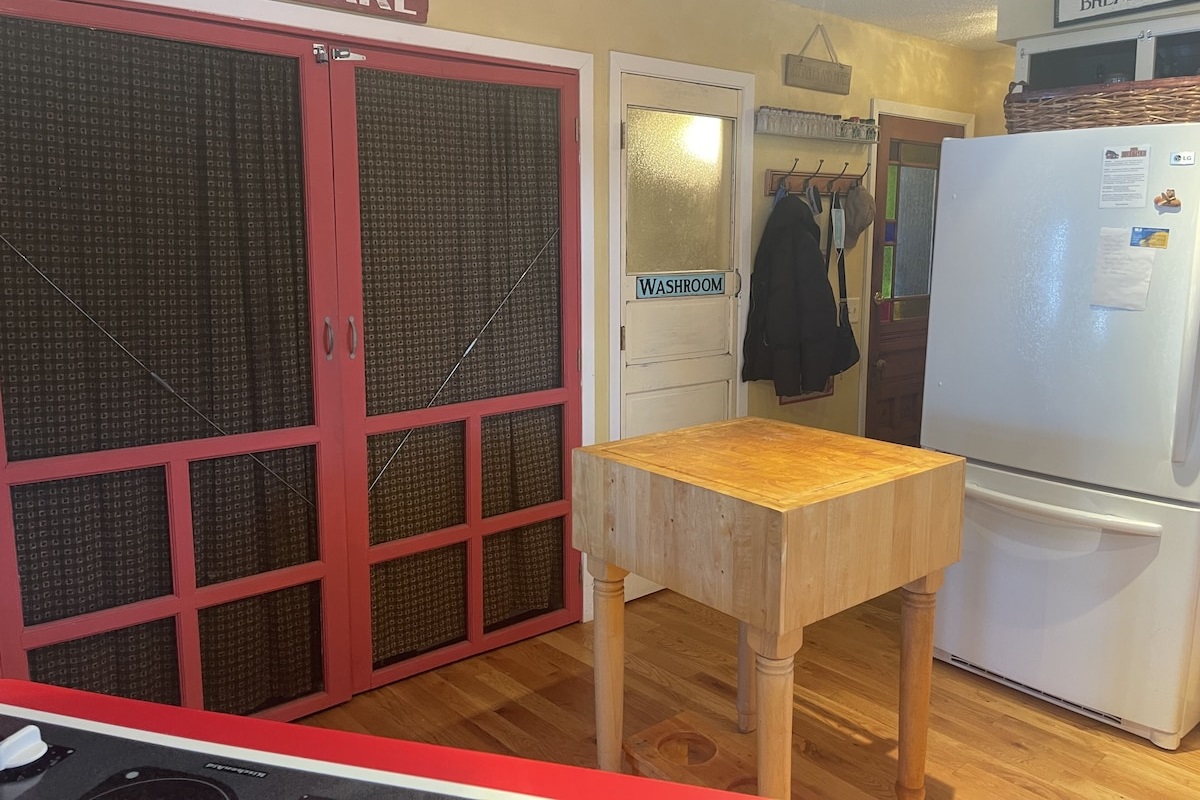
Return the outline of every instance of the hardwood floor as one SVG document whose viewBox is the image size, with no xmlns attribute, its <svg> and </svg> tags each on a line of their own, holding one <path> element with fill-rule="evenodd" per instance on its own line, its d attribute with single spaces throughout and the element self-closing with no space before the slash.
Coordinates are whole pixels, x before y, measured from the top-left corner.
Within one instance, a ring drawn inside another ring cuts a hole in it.
<svg viewBox="0 0 1200 800">
<path fill-rule="evenodd" d="M 1200 798 L 1200 729 L 1187 736 L 1177 752 L 1164 752 L 1144 740 L 935 661 L 927 777 L 929 800 L 1026 800 L 1030 798 L 1162 800 Z M 591 668 L 591 623 L 574 625 L 378 689 L 302 721 L 307 724 L 591 767 L 595 765 Z M 736 732 L 736 625 L 732 619 L 665 590 L 627 605 L 625 746 L 633 771 L 673 780 L 752 791 L 754 737 Z M 899 642 L 899 597 L 889 595 L 808 627 L 796 664 L 793 797 L 842 800 L 893 799 Z M 661 733 L 686 730 L 698 734 L 659 748 Z"/>
</svg>

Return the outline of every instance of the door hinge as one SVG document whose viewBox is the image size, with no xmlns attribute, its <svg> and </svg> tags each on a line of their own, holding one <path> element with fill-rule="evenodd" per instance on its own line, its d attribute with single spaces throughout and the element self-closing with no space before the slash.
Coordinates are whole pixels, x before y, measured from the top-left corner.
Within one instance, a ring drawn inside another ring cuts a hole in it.
<svg viewBox="0 0 1200 800">
<path fill-rule="evenodd" d="M 576 143 L 580 143 L 580 137 L 581 133 L 580 128 L 580 120 L 577 116 L 575 119 L 575 139 Z"/>
<path fill-rule="evenodd" d="M 577 369 L 579 373 L 582 373 L 582 353 L 581 349 L 577 349 Z"/>
<path fill-rule="evenodd" d="M 352 52 L 349 48 L 341 48 L 335 47 L 332 52 L 334 61 L 366 61 L 366 56 Z"/>
<path fill-rule="evenodd" d="M 620 124 L 620 149 L 623 150 L 626 148 L 626 124 L 623 120 Z"/>
<path fill-rule="evenodd" d="M 314 43 L 312 47 L 314 57 L 317 64 L 324 64 L 329 62 L 328 54 L 325 45 L 317 43 Z"/>
<path fill-rule="evenodd" d="M 624 324 L 620 328 L 620 339 L 619 350 L 624 351 L 626 347 L 626 339 L 625 332 L 626 330 Z"/>
</svg>

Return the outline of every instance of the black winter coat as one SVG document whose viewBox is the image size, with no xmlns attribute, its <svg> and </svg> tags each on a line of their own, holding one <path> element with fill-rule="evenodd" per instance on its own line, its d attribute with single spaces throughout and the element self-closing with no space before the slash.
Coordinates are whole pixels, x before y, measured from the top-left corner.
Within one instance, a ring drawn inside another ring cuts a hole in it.
<svg viewBox="0 0 1200 800">
<path fill-rule="evenodd" d="M 837 308 L 824 259 L 819 246 L 820 230 L 807 204 L 798 197 L 787 195 L 776 204 L 768 220 L 755 257 L 751 285 L 749 318 L 744 343 L 743 381 L 774 380 L 776 395 L 785 396 L 824 390 L 829 377 L 834 374 L 834 356 L 837 337 Z"/>
</svg>

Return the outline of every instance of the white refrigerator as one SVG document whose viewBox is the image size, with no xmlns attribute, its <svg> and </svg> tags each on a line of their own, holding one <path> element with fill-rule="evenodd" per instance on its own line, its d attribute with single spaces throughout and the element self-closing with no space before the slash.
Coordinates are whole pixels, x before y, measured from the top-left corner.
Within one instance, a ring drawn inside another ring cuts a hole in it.
<svg viewBox="0 0 1200 800">
<path fill-rule="evenodd" d="M 1197 384 L 1197 340 L 1200 333 L 1200 164 L 1200 125 L 1174 124 L 1021 134 L 944 142 L 939 179 L 921 445 L 968 458 L 962 561 L 950 568 L 940 597 L 934 647 L 939 658 L 1174 749 L 1200 719 L 1200 388 Z"/>
</svg>

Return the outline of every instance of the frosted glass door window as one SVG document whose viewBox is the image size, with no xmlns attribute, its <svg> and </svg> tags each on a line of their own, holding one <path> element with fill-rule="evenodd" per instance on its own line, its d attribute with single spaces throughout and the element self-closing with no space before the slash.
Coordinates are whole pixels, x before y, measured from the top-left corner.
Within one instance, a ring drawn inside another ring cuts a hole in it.
<svg viewBox="0 0 1200 800">
<path fill-rule="evenodd" d="M 630 108 L 626 120 L 627 165 L 626 274 L 689 271 L 723 271 L 731 269 L 731 227 L 733 120 L 720 117 Z"/>
<path fill-rule="evenodd" d="M 899 229 L 897 238 L 894 294 L 896 298 L 929 294 L 932 256 L 934 205 L 937 177 L 937 169 L 902 166 L 899 171 L 899 184 L 900 206 L 903 210 L 897 220 Z"/>
</svg>

